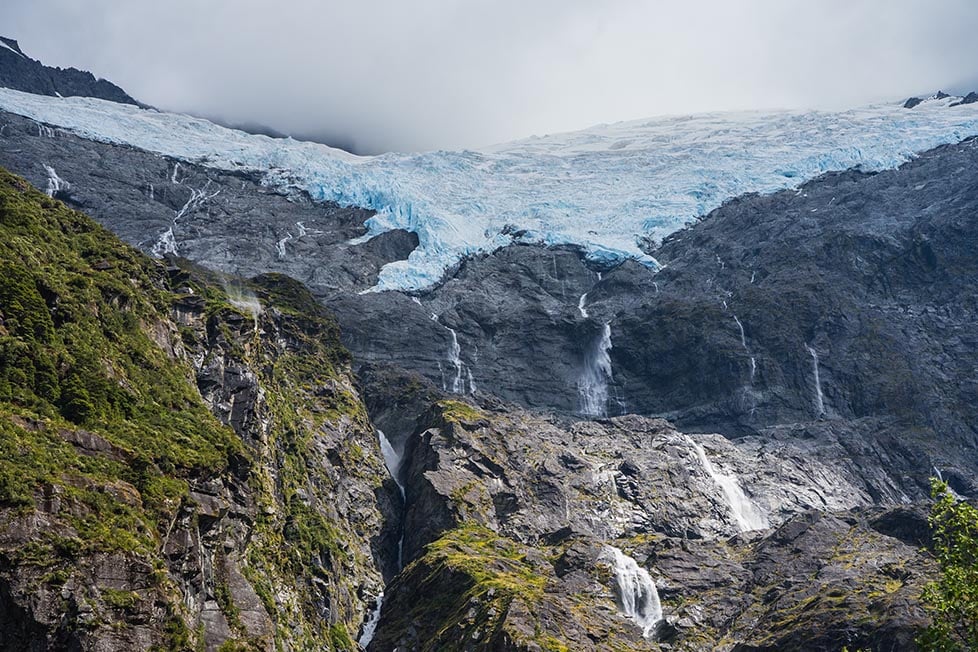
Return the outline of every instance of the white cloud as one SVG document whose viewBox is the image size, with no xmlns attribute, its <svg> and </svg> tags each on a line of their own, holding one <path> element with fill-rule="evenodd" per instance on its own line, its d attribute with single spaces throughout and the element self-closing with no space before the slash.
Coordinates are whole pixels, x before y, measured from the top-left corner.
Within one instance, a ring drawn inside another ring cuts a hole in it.
<svg viewBox="0 0 978 652">
<path fill-rule="evenodd" d="M 978 48 L 970 34 L 978 24 L 978 6 L 970 0 L 678 0 L 674 2 L 629 0 L 358 0 L 354 2 L 286 0 L 273 4 L 255 0 L 6 0 L 0 8 L 0 31 L 19 40 L 26 51 L 50 64 L 88 68 L 120 85 L 139 99 L 164 108 L 265 123 L 280 130 L 320 135 L 355 144 L 360 150 L 456 148 L 658 114 L 746 108 L 798 107 L 834 108 L 978 81 Z"/>
</svg>

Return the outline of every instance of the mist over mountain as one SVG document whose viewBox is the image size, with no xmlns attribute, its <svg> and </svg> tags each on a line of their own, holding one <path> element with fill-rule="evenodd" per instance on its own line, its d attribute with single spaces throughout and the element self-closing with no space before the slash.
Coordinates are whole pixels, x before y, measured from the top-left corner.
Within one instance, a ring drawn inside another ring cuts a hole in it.
<svg viewBox="0 0 978 652">
<path fill-rule="evenodd" d="M 359 154 L 470 148 L 641 117 L 729 110 L 822 109 L 837 110 L 959 86 L 966 93 L 978 75 L 978 49 L 971 35 L 978 11 L 969 0 L 895 0 L 882 9 L 875 2 L 841 0 L 807 3 L 753 0 L 733 4 L 713 1 L 654 3 L 626 0 L 607 5 L 584 1 L 459 3 L 448 0 L 419 0 L 408 5 L 381 0 L 347 3 L 294 0 L 272 10 L 257 0 L 177 0 L 164 4 L 110 0 L 11 0 L 0 6 L 0 31 L 29 45 L 34 55 L 53 65 L 82 67 L 119 84 L 139 100 L 160 108 L 204 116 L 220 116 L 225 123 L 260 123 L 282 133 L 313 135 L 329 143 L 346 143 Z"/>
</svg>

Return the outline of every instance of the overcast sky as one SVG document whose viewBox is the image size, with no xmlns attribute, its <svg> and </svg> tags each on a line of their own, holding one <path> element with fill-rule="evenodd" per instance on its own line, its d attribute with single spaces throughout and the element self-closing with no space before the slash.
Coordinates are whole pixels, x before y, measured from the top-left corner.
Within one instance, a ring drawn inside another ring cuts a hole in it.
<svg viewBox="0 0 978 652">
<path fill-rule="evenodd" d="M 959 0 L 275 0 L 1 0 L 0 33 L 19 40 L 24 51 L 50 65 L 83 67 L 117 83 L 138 99 L 161 108 L 267 125 L 285 132 L 315 135 L 364 152 L 473 147 L 529 136 L 654 115 L 748 108 L 838 108 L 947 88 L 961 88 L 978 79 L 978 1 Z"/>
</svg>

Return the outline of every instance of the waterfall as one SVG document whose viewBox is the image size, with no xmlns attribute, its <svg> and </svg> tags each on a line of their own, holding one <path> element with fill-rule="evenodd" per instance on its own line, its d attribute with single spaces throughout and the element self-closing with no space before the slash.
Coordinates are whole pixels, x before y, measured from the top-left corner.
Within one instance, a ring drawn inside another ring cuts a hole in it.
<svg viewBox="0 0 978 652">
<path fill-rule="evenodd" d="M 472 371 L 461 359 L 461 346 L 456 332 L 452 327 L 446 327 L 450 335 L 450 342 L 448 356 L 448 361 L 454 370 L 450 383 L 445 378 L 443 374 L 442 387 L 444 391 L 450 391 L 456 394 L 473 394 L 477 392 Z M 432 319 L 437 322 L 437 315 L 432 315 Z M 466 389 L 466 380 L 469 384 Z"/>
<path fill-rule="evenodd" d="M 578 388 L 580 399 L 580 414 L 589 417 L 603 417 L 607 416 L 608 388 L 609 382 L 612 378 L 612 367 L 610 353 L 612 347 L 610 323 L 605 323 L 599 337 L 593 343 L 586 355 L 583 372 L 578 382 Z"/>
<path fill-rule="evenodd" d="M 151 249 L 152 256 L 161 257 L 166 254 L 177 255 L 177 247 L 174 234 L 172 227 L 170 227 L 160 235 L 157 241 Z"/>
<path fill-rule="evenodd" d="M 406 491 L 401 479 L 401 468 L 403 464 L 403 449 L 400 453 L 395 449 L 383 431 L 377 428 L 377 432 L 381 450 L 385 465 L 390 475 L 397 485 L 402 497 L 402 501 L 406 501 Z M 404 538 L 403 523 L 398 544 L 398 552 L 397 563 L 398 571 L 403 567 L 403 544 Z"/>
<path fill-rule="evenodd" d="M 377 429 L 380 446 L 385 465 L 389 473 L 397 485 L 403 498 L 405 497 L 405 489 L 400 479 L 401 466 L 403 462 L 403 453 L 398 453 L 393 446 L 383 431 Z"/>
<path fill-rule="evenodd" d="M 588 313 L 586 309 L 586 302 L 588 293 L 586 292 L 580 296 L 578 304 L 578 309 L 580 314 L 582 318 L 588 318 Z"/>
<path fill-rule="evenodd" d="M 965 499 L 953 489 L 944 478 L 942 473 L 936 465 L 932 467 L 936 474 L 939 481 L 944 483 L 950 493 L 955 500 L 960 501 Z"/>
<path fill-rule="evenodd" d="M 816 391 L 815 400 L 818 416 L 820 417 L 825 415 L 824 398 L 820 381 L 819 366 L 819 362 L 817 353 L 811 345 L 805 345 L 812 358 L 815 386 Z"/>
<path fill-rule="evenodd" d="M 747 344 L 744 326 L 735 313 L 733 318 L 738 328 L 741 344 L 746 353 L 748 354 L 750 363 L 750 370 L 749 381 L 752 386 L 755 379 L 757 366 L 756 364 L 756 360 Z"/>
<path fill-rule="evenodd" d="M 203 203 L 219 195 L 221 191 L 219 190 L 210 195 L 206 192 L 211 182 L 208 180 L 204 187 L 200 190 L 192 188 L 190 197 L 173 219 L 175 225 L 181 218 L 200 207 Z"/>
<path fill-rule="evenodd" d="M 260 301 L 256 295 L 239 284 L 224 282 L 223 287 L 228 297 L 230 304 L 239 310 L 250 315 L 253 320 L 255 333 L 259 332 L 259 317 L 262 312 L 262 307 Z"/>
<path fill-rule="evenodd" d="M 379 623 L 382 609 L 384 594 L 382 590 L 375 598 L 375 606 L 367 620 L 364 624 L 362 633 L 357 642 L 361 649 L 366 649 L 374 637 L 377 627 Z"/>
<path fill-rule="evenodd" d="M 210 194 L 206 193 L 211 184 L 209 179 L 202 189 L 191 188 L 191 194 L 187 201 L 175 215 L 169 228 L 161 234 L 151 250 L 152 255 L 159 257 L 165 254 L 177 255 L 177 245 L 173 228 L 180 219 L 201 207 L 204 203 L 218 196 L 222 190 Z M 175 184 L 180 185 L 177 176 L 179 168 L 179 162 L 174 167 L 171 180 Z"/>
<path fill-rule="evenodd" d="M 286 243 L 293 238 L 292 234 L 287 232 L 285 236 L 277 241 L 276 246 L 277 251 L 279 259 L 285 259 L 287 255 Z"/>
<path fill-rule="evenodd" d="M 744 327 L 743 326 L 737 315 L 733 315 L 733 318 L 739 330 L 740 340 L 743 348 L 749 353 L 749 350 L 747 346 Z"/>
<path fill-rule="evenodd" d="M 768 521 L 761 511 L 746 495 L 741 488 L 736 476 L 732 474 L 722 474 L 717 471 L 707 456 L 704 447 L 696 442 L 690 440 L 704 469 L 717 486 L 722 490 L 731 512 L 741 531 L 748 531 L 765 529 L 769 527 Z"/>
<path fill-rule="evenodd" d="M 661 605 L 656 587 L 648 572 L 639 566 L 636 561 L 614 546 L 606 546 L 600 558 L 613 564 L 615 574 L 616 590 L 622 612 L 642 628 L 644 638 L 653 636 L 663 617 Z"/>
<path fill-rule="evenodd" d="M 70 184 L 59 177 L 54 168 L 46 164 L 43 165 L 43 166 L 48 176 L 46 194 L 50 197 L 54 198 L 60 191 L 66 191 L 70 189 Z"/>
<path fill-rule="evenodd" d="M 457 333 L 454 329 L 448 328 L 450 333 L 451 341 L 449 353 L 449 361 L 455 368 L 455 375 L 452 381 L 451 391 L 457 394 L 463 392 L 463 382 L 462 378 L 463 370 L 463 364 L 461 360 L 461 347 L 458 340 Z"/>
</svg>

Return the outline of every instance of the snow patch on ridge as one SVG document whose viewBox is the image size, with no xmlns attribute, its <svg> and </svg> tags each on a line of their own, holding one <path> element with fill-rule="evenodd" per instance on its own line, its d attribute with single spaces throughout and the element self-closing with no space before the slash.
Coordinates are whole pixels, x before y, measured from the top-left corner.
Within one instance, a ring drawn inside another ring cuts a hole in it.
<svg viewBox="0 0 978 652">
<path fill-rule="evenodd" d="M 407 259 L 385 265 L 375 290 L 423 290 L 438 281 L 446 270 L 468 255 L 491 251 L 516 240 L 549 245 L 579 245 L 592 260 L 613 264 L 629 257 L 655 267 L 655 262 L 640 249 L 640 242 L 662 238 L 719 206 L 723 201 L 749 192 L 768 193 L 795 187 L 826 172 L 858 167 L 871 172 L 897 167 L 917 153 L 978 134 L 978 104 L 949 107 L 955 98 L 927 101 L 909 111 L 894 102 L 841 112 L 746 112 L 667 117 L 596 126 L 582 131 L 532 138 L 484 149 L 359 157 L 320 144 L 246 134 L 199 119 L 90 98 L 51 98 L 0 88 L 0 109 L 64 128 L 86 138 L 130 146 L 213 167 L 230 170 L 252 169 L 262 172 L 268 185 L 308 192 L 313 199 L 375 210 L 377 214 L 368 221 L 368 238 L 397 227 L 417 233 L 421 244 Z"/>
</svg>

